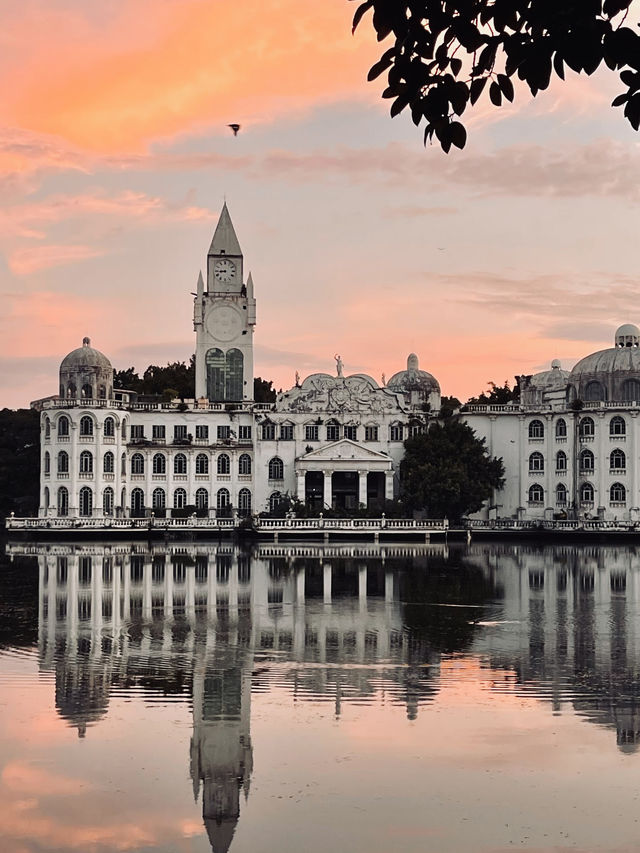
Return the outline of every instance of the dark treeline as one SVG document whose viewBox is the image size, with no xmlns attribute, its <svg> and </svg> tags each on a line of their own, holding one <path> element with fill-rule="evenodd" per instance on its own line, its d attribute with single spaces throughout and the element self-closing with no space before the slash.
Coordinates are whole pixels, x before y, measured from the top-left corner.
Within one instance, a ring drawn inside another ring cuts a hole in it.
<svg viewBox="0 0 640 853">
<path fill-rule="evenodd" d="M 36 411 L 28 409 L 11 410 L 6 408 L 0 411 L 0 515 L 3 519 L 12 512 L 19 516 L 37 515 L 39 499 L 39 416 Z"/>
<path fill-rule="evenodd" d="M 159 395 L 168 400 L 179 398 L 183 400 L 194 397 L 195 389 L 195 355 L 192 355 L 188 362 L 177 362 L 169 363 L 165 366 L 149 365 L 140 378 L 134 367 L 114 372 L 114 384 L 115 388 L 133 391 L 141 395 Z M 271 381 L 256 377 L 254 381 L 254 401 L 260 403 L 271 403 L 275 401 L 276 392 Z"/>
</svg>

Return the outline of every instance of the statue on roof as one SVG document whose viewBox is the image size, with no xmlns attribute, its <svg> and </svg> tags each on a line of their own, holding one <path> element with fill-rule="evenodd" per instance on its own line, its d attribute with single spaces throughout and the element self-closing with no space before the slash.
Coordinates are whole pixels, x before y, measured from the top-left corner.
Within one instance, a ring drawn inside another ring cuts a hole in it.
<svg viewBox="0 0 640 853">
<path fill-rule="evenodd" d="M 343 377 L 343 361 L 340 355 L 336 354 L 334 357 L 336 362 L 337 377 Z"/>
</svg>

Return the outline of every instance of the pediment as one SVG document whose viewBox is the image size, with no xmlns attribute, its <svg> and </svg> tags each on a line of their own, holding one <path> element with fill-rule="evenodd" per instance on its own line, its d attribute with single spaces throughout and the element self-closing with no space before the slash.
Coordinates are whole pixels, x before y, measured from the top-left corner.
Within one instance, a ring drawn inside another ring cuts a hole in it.
<svg viewBox="0 0 640 853">
<path fill-rule="evenodd" d="M 313 450 L 300 457 L 299 461 L 328 461 L 341 459 L 359 461 L 374 461 L 385 462 L 392 460 L 387 454 L 369 448 L 349 439 L 342 439 Z"/>
</svg>

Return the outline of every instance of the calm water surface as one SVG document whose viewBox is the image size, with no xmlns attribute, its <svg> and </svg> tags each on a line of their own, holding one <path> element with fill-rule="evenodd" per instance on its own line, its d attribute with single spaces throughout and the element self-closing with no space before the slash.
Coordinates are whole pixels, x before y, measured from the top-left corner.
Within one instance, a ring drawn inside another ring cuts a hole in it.
<svg viewBox="0 0 640 853">
<path fill-rule="evenodd" d="M 0 849 L 5 853 L 33 851 L 212 851 L 345 851 L 373 853 L 392 851 L 616 851 L 640 851 L 640 550 L 622 547 L 261 545 L 247 552 L 225 544 L 53 543 L 37 545 L 8 544 L 0 568 Z"/>
</svg>

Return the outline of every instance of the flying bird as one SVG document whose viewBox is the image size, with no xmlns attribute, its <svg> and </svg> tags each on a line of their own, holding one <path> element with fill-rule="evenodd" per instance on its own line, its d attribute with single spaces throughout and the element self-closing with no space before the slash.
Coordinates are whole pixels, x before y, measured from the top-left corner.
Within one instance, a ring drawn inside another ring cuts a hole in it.
<svg viewBox="0 0 640 853">
<path fill-rule="evenodd" d="M 233 132 L 233 135 L 236 136 L 241 127 L 241 125 L 236 123 L 232 123 L 227 125 Z"/>
</svg>

